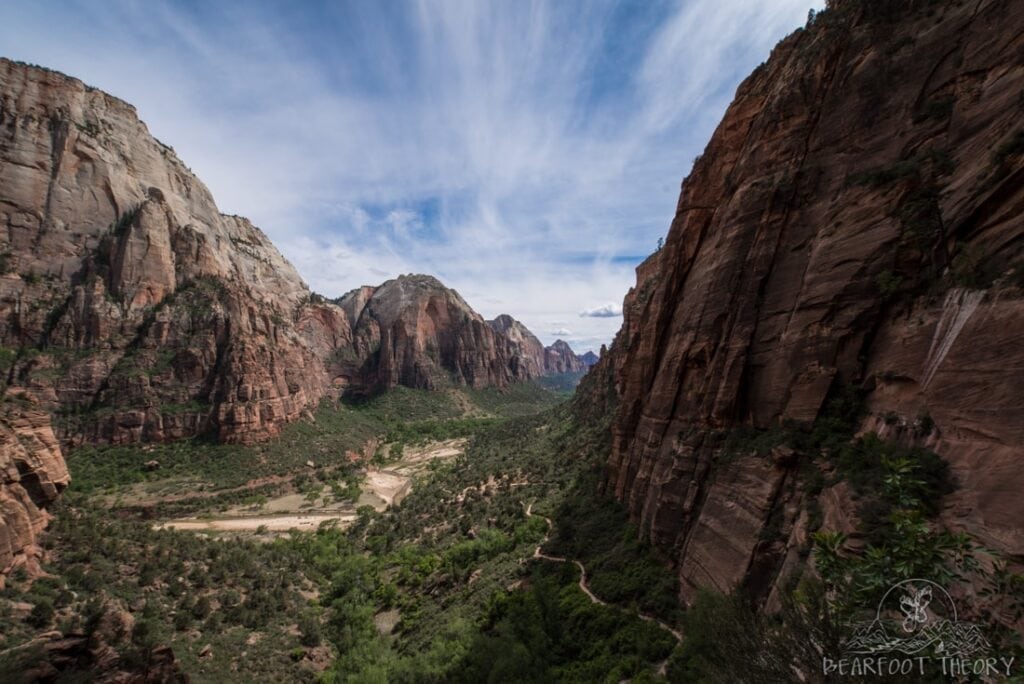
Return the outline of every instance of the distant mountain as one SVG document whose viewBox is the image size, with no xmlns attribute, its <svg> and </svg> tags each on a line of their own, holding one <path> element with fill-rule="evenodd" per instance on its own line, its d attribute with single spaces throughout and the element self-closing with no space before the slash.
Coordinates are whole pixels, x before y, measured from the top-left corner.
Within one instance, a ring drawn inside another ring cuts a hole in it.
<svg viewBox="0 0 1024 684">
<path fill-rule="evenodd" d="M 459 294 L 430 275 L 404 275 L 376 287 L 361 287 L 335 301 L 350 325 L 351 346 L 341 346 L 327 367 L 335 374 L 335 384 L 341 386 L 356 385 L 369 392 L 399 385 L 430 389 L 452 384 L 475 387 L 504 386 L 514 381 L 527 379 L 538 374 L 518 354 L 519 346 L 505 334 L 497 331 L 466 303 Z"/>
<path fill-rule="evenodd" d="M 566 342 L 560 339 L 552 345 L 545 348 L 544 365 L 545 374 L 573 373 L 585 370 L 585 365 Z"/>
<path fill-rule="evenodd" d="M 594 365 L 598 362 L 600 357 L 592 351 L 586 351 L 583 355 L 579 356 L 580 361 L 581 361 L 587 369 Z"/>
<path fill-rule="evenodd" d="M 492 329 L 508 338 L 515 347 L 519 366 L 525 367 L 530 377 L 547 376 L 584 371 L 589 367 L 571 348 L 565 341 L 558 339 L 552 346 L 544 347 L 538 338 L 521 323 L 505 313 L 488 322 Z M 590 353 L 596 362 L 597 356 Z"/>
</svg>

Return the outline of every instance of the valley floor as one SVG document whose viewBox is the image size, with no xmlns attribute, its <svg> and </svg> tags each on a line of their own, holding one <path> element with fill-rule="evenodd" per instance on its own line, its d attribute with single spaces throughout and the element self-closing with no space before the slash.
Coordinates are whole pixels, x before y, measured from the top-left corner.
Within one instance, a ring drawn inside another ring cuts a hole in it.
<svg viewBox="0 0 1024 684">
<path fill-rule="evenodd" d="M 236 506 L 219 513 L 177 518 L 157 523 L 154 527 L 192 531 L 221 532 L 251 532 L 259 534 L 270 534 L 287 532 L 293 529 L 304 531 L 315 530 L 322 523 L 336 523 L 343 529 L 356 520 L 358 507 L 365 505 L 371 506 L 377 511 L 382 511 L 395 504 L 399 504 L 411 491 L 415 478 L 424 474 L 429 464 L 436 460 L 444 461 L 453 459 L 463 453 L 466 439 L 462 438 L 405 447 L 398 461 L 382 466 L 371 466 L 360 472 L 360 493 L 354 501 L 333 496 L 331 487 L 327 485 L 306 495 L 289 493 L 252 505 Z M 384 444 L 385 449 L 392 445 Z"/>
<path fill-rule="evenodd" d="M 79 450 L 68 459 L 75 481 L 50 528 L 41 571 L 16 573 L 0 595 L 0 681 L 18 681 L 55 665 L 64 678 L 166 669 L 166 645 L 173 651 L 173 667 L 194 681 L 607 681 L 659 679 L 677 642 L 680 619 L 673 576 L 632 535 L 619 507 L 592 497 L 594 465 L 602 460 L 603 435 L 574 427 L 559 396 L 534 386 L 519 386 L 506 393 L 433 394 L 402 389 L 361 405 L 324 406 L 311 421 L 290 426 L 279 441 L 249 448 L 192 443 Z"/>
</svg>

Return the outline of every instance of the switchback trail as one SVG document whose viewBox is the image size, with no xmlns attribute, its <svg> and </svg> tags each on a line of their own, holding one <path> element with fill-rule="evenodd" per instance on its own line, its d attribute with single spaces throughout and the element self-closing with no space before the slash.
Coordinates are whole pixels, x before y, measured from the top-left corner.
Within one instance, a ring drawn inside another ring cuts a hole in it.
<svg viewBox="0 0 1024 684">
<path fill-rule="evenodd" d="M 537 515 L 546 521 L 547 527 L 547 532 L 534 551 L 532 558 L 542 559 L 554 562 L 575 564 L 580 570 L 579 588 L 588 596 L 592 603 L 604 606 L 610 605 L 595 595 L 588 586 L 586 568 L 580 561 L 545 554 L 540 550 L 549 540 L 553 525 L 551 519 L 545 516 Z M 676 639 L 677 643 L 681 643 L 683 639 L 682 633 L 651 615 L 642 612 L 638 610 L 636 614 L 642 620 L 653 623 L 669 633 Z M 657 671 L 660 675 L 666 675 L 668 659 L 658 664 Z M 536 516 L 532 512 L 532 502 L 526 506 L 525 511 L 528 518 Z"/>
</svg>

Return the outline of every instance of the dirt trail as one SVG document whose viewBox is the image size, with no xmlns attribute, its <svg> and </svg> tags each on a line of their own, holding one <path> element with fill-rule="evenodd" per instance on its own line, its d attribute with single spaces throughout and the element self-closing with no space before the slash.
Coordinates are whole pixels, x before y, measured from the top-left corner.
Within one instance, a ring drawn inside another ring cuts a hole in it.
<svg viewBox="0 0 1024 684">
<path fill-rule="evenodd" d="M 545 516 L 536 515 L 546 521 L 548 532 L 535 549 L 532 557 L 560 563 L 574 563 L 580 570 L 579 588 L 588 596 L 592 603 L 604 606 L 610 605 L 595 595 L 588 586 L 586 569 L 580 561 L 560 557 L 552 556 L 542 553 L 541 549 L 549 540 L 553 525 L 551 519 Z M 642 620 L 653 623 L 669 633 L 676 639 L 677 643 L 681 643 L 683 639 L 682 633 L 651 615 L 637 611 L 637 616 Z M 657 672 L 663 677 L 667 672 L 668 659 L 658 663 Z M 533 517 L 532 502 L 526 506 L 525 512 L 528 517 Z"/>
</svg>

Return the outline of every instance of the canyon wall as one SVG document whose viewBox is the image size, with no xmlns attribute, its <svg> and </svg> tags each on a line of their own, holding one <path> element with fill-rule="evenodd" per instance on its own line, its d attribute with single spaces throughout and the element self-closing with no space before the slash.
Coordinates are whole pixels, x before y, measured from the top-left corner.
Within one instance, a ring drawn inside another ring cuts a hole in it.
<svg viewBox="0 0 1024 684">
<path fill-rule="evenodd" d="M 638 268 L 637 284 L 626 298 L 624 325 L 610 351 L 591 372 L 613 380 L 618 397 L 605 488 L 626 505 L 642 530 L 678 566 L 684 600 L 702 585 L 724 590 L 745 586 L 757 597 L 767 598 L 808 530 L 796 456 L 780 449 L 769 458 L 748 454 L 721 459 L 723 438 L 738 427 L 806 429 L 820 417 L 827 398 L 847 386 L 865 390 L 869 415 L 860 429 L 932 449 L 949 462 L 958 487 L 942 512 L 944 520 L 1011 558 L 1024 556 L 1024 504 L 1018 494 L 1024 487 L 1024 224 L 1024 16 L 1007 2 L 902 3 L 838 2 L 776 46 L 769 60 L 744 81 L 715 133 L 685 181 L 665 246 Z M 842 491 L 826 490 L 822 505 L 828 526 L 850 515 L 852 505 Z"/>
<path fill-rule="evenodd" d="M 0 221 L 3 255 L 0 283 L 0 345 L 20 352 L 11 372 L 18 383 L 35 393 L 50 410 L 62 413 L 59 428 L 76 440 L 123 442 L 182 437 L 207 431 L 226 441 L 246 441 L 268 437 L 324 394 L 322 361 L 298 334 L 294 320 L 310 294 L 301 279 L 261 231 L 244 219 L 220 214 L 207 188 L 167 148 L 151 136 L 130 105 L 61 74 L 2 60 L 0 64 Z"/>
</svg>

